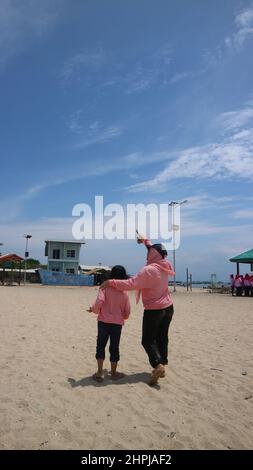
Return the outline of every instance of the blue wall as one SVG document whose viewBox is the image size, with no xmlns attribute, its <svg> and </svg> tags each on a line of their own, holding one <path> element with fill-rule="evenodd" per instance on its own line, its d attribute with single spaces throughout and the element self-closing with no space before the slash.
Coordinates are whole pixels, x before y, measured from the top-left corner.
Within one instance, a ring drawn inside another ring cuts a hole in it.
<svg viewBox="0 0 253 470">
<path fill-rule="evenodd" d="M 55 272 L 39 269 L 39 273 L 41 280 L 42 284 L 47 285 L 51 285 L 74 286 L 94 286 L 94 276 L 92 275 L 89 276 L 81 274 L 66 274 L 62 272 Z"/>
</svg>

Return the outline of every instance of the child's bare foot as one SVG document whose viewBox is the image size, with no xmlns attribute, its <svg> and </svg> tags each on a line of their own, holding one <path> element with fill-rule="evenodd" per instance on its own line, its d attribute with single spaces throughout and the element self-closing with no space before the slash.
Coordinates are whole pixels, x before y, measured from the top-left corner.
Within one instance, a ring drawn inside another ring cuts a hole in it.
<svg viewBox="0 0 253 470">
<path fill-rule="evenodd" d="M 125 374 L 120 372 L 113 372 L 115 373 L 111 373 L 111 379 L 114 380 L 118 380 L 125 377 Z"/>
<path fill-rule="evenodd" d="M 158 382 L 159 378 L 161 378 L 165 377 L 165 367 L 161 364 L 159 364 L 153 371 L 151 375 L 151 377 L 148 383 L 151 386 L 156 385 Z"/>
<path fill-rule="evenodd" d="M 92 377 L 95 381 L 100 383 L 103 382 L 104 378 L 102 374 L 100 374 L 97 372 L 95 373 L 94 373 Z"/>
</svg>

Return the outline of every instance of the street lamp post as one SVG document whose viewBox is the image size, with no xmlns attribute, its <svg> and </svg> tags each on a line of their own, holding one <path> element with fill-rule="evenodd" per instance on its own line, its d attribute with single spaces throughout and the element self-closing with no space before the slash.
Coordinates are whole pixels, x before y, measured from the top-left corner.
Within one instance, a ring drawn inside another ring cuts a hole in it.
<svg viewBox="0 0 253 470">
<path fill-rule="evenodd" d="M 28 245 L 28 240 L 32 238 L 32 235 L 26 234 L 25 233 L 24 238 L 26 238 L 26 244 L 25 257 L 25 261 L 24 278 L 24 286 L 26 283 L 26 276 L 27 260 L 28 256 L 29 258 Z"/>
<path fill-rule="evenodd" d="M 179 228 L 175 226 L 175 207 L 179 205 L 180 206 L 188 202 L 188 200 L 185 200 L 181 202 L 173 201 L 168 205 L 172 207 L 172 222 L 173 240 L 173 267 L 175 273 L 176 271 L 176 260 L 175 237 L 175 231 Z M 174 275 L 173 288 L 173 292 L 176 292 L 176 274 Z"/>
<path fill-rule="evenodd" d="M 0 242 L 0 246 L 3 246 L 3 243 Z M 2 254 L 0 251 L 0 256 Z"/>
</svg>

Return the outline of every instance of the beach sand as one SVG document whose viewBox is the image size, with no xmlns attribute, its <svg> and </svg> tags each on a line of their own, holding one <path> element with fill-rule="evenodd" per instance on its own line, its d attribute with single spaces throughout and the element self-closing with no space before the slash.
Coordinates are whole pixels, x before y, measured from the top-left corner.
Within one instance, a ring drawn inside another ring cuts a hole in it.
<svg viewBox="0 0 253 470">
<path fill-rule="evenodd" d="M 112 382 L 109 377 L 108 352 L 105 364 L 108 372 L 103 384 L 97 384 L 90 378 L 95 370 L 96 315 L 87 313 L 86 309 L 96 296 L 97 288 L 78 288 L 36 286 L 0 287 L 0 449 L 197 449 L 253 449 L 253 298 L 233 298 L 229 295 L 211 294 L 196 288 L 191 294 L 180 288 L 174 296 L 175 312 L 170 331 L 169 360 L 166 377 L 153 389 L 147 383 L 151 369 L 141 343 L 142 305 L 135 306 L 135 294 L 131 292 L 132 313 L 122 332 L 120 370 L 127 374 L 120 382 Z"/>
</svg>

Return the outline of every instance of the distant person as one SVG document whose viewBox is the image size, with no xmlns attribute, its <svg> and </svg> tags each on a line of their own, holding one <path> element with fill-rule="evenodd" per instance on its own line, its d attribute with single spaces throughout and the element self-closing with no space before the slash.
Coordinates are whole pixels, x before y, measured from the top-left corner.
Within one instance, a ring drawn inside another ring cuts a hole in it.
<svg viewBox="0 0 253 470">
<path fill-rule="evenodd" d="M 174 312 L 172 299 L 168 287 L 168 277 L 175 274 L 169 262 L 166 260 L 167 252 L 161 243 L 152 245 L 150 241 L 139 236 L 136 242 L 145 244 L 147 251 L 147 264 L 139 273 L 127 280 L 109 280 L 102 284 L 101 288 L 113 287 L 120 291 L 137 290 L 137 304 L 141 294 L 144 307 L 143 323 L 142 330 L 142 344 L 149 358 L 149 361 L 153 369 L 149 383 L 151 386 L 157 384 L 159 378 L 165 376 L 165 365 L 168 364 L 168 331 Z"/>
<path fill-rule="evenodd" d="M 251 295 L 253 298 L 253 275 L 250 276 L 251 286 Z"/>
<path fill-rule="evenodd" d="M 251 292 L 251 280 L 249 274 L 245 274 L 244 281 L 244 287 L 245 297 L 249 297 L 249 296 Z"/>
<path fill-rule="evenodd" d="M 241 277 L 242 283 L 242 296 L 245 292 L 244 277 L 243 275 L 239 276 Z"/>
<path fill-rule="evenodd" d="M 232 296 L 234 295 L 235 287 L 235 279 L 233 274 L 230 275 L 231 292 Z"/>
<path fill-rule="evenodd" d="M 241 277 L 238 273 L 235 278 L 235 282 L 236 296 L 242 296 L 243 290 L 243 282 Z"/>
<path fill-rule="evenodd" d="M 120 291 L 109 286 L 103 290 L 100 289 L 95 303 L 89 308 L 88 312 L 92 312 L 98 315 L 98 331 L 96 353 L 97 364 L 98 368 L 96 373 L 93 375 L 93 379 L 99 382 L 103 382 L 103 365 L 105 357 L 105 348 L 109 339 L 110 339 L 110 344 L 109 348 L 111 367 L 111 379 L 116 380 L 123 378 L 124 374 L 117 371 L 117 367 L 120 357 L 119 347 L 122 327 L 124 325 L 124 321 L 128 319 L 130 314 L 130 305 L 128 293 Z M 110 276 L 111 280 L 124 280 L 128 278 L 125 268 L 123 266 L 117 265 L 112 268 Z"/>
</svg>

